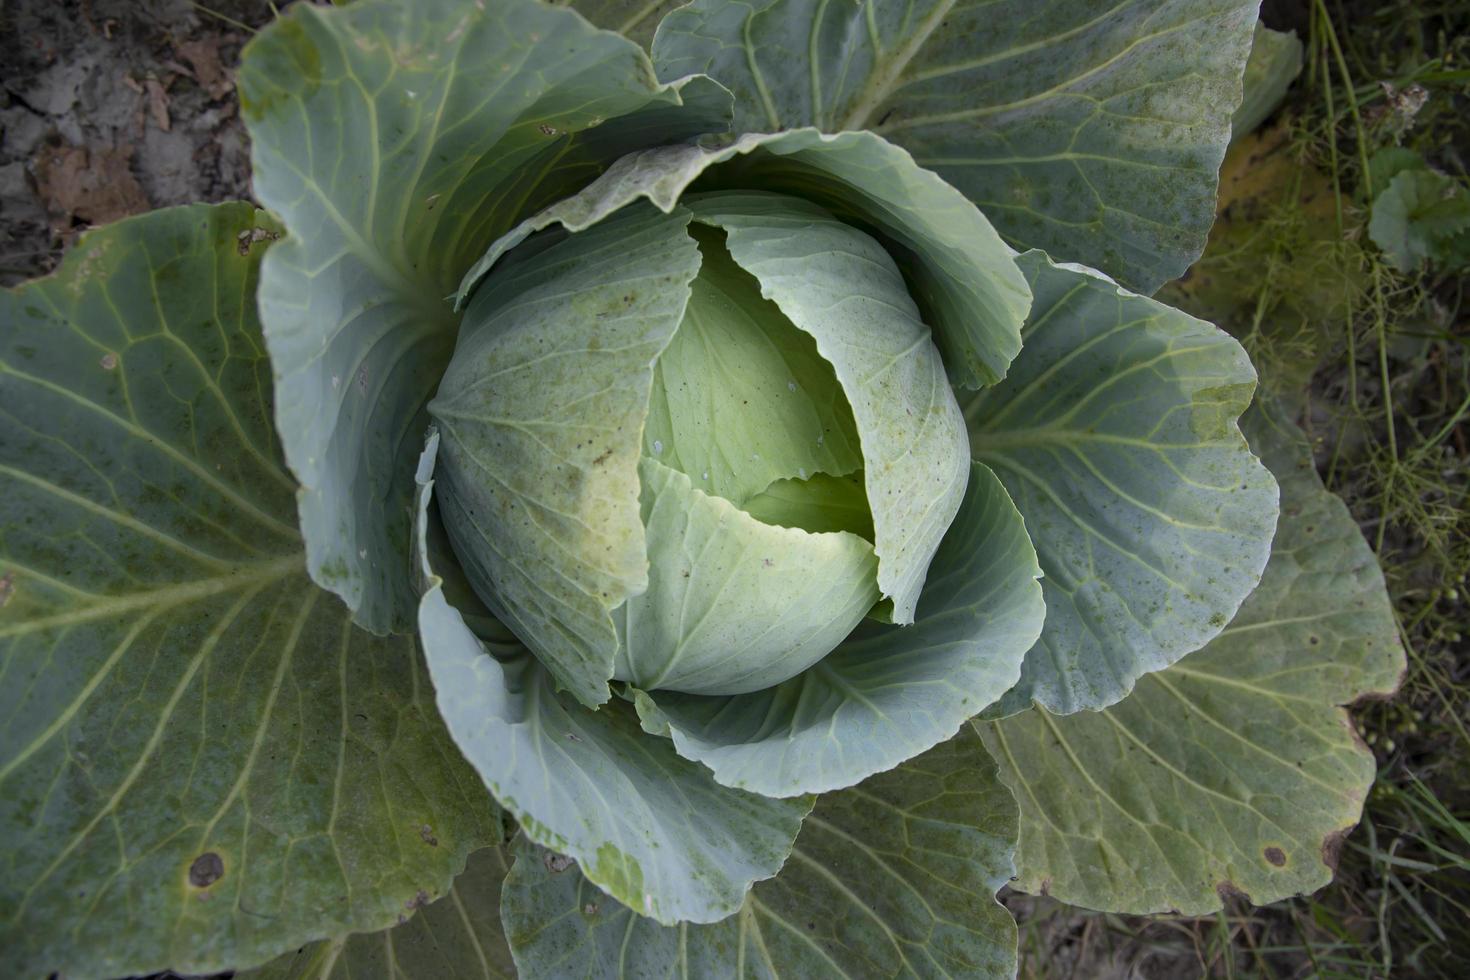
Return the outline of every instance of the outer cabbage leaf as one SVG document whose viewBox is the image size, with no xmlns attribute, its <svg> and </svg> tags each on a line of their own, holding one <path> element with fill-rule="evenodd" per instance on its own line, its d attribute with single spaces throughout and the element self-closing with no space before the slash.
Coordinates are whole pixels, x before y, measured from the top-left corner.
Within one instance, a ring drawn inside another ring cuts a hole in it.
<svg viewBox="0 0 1470 980">
<path fill-rule="evenodd" d="M 666 12 L 679 6 L 684 0 L 548 0 L 553 6 L 567 6 L 576 10 L 598 27 L 620 33 L 645 49 L 649 47 L 662 17 Z"/>
<path fill-rule="evenodd" d="M 662 692 L 636 696 L 645 727 L 671 737 L 680 754 L 709 766 L 718 782 L 775 797 L 841 789 L 890 768 L 952 736 L 964 721 L 998 699 L 1018 676 L 1020 661 L 1041 632 L 1044 609 L 1036 555 L 1020 516 L 996 476 L 983 465 L 975 465 L 961 508 L 933 561 L 914 625 L 903 627 L 867 622 L 835 651 L 801 675 L 767 690 L 729 697 L 709 697 Z"/>
<path fill-rule="evenodd" d="M 773 135 L 747 135 L 725 147 L 665 147 L 628 154 L 582 192 L 545 209 L 497 241 L 463 278 L 457 298 L 460 306 L 499 258 L 536 230 L 559 224 L 572 231 L 590 227 L 638 198 L 647 198 L 663 211 L 671 210 L 691 183 L 695 190 L 762 190 L 805 198 L 879 240 L 897 264 L 945 362 L 952 383 L 969 389 L 999 380 L 1020 348 L 1019 328 L 1030 306 L 1031 294 L 1011 252 L 985 218 L 965 197 L 938 177 L 916 165 L 907 152 L 868 132 L 828 135 L 805 129 Z"/>
<path fill-rule="evenodd" d="M 969 471 L 965 425 L 940 356 L 895 264 L 877 241 L 845 224 L 814 204 L 787 196 L 745 191 L 692 196 L 686 202 L 698 221 L 722 227 L 731 256 L 760 282 L 762 295 L 774 301 L 792 322 L 815 339 L 817 348 L 833 367 L 851 408 L 862 450 L 866 489 L 874 527 L 879 589 L 893 603 L 893 622 L 911 624 L 929 564 L 962 500 Z"/>
<path fill-rule="evenodd" d="M 775 880 L 758 883 L 735 916 L 712 925 L 661 926 L 606 898 L 587 883 L 576 867 L 520 840 L 511 847 L 517 856 L 503 895 L 502 916 L 516 962 L 523 975 L 610 980 L 635 977 L 732 978 L 1014 977 L 1016 968 L 1016 929 L 1010 915 L 991 897 L 1010 874 L 1017 810 L 975 735 L 966 728 L 955 738 L 849 790 L 822 797 L 804 825 L 790 860 Z"/>
<path fill-rule="evenodd" d="M 0 777 L 0 975 L 110 977 L 172 969 L 192 975 L 250 966 L 324 935 L 385 927 L 415 902 L 442 894 L 471 849 L 502 840 L 501 814 L 454 746 L 435 710 L 423 662 L 412 639 L 381 639 L 352 626 L 348 610 L 307 578 L 302 542 L 293 525 L 294 495 L 271 424 L 270 371 L 252 301 L 260 258 L 276 226 L 248 204 L 155 211 L 87 234 L 52 277 L 0 294 Z"/>
<path fill-rule="evenodd" d="M 405 980 L 516 980 L 515 967 L 500 924 L 501 890 L 510 864 L 506 847 L 481 848 L 469 856 L 465 871 L 456 877 L 448 894 L 410 913 L 407 921 L 379 932 L 344 935 L 302 947 L 257 969 L 235 973 L 235 980 L 344 980 L 386 977 Z"/>
<path fill-rule="evenodd" d="M 992 713 L 998 716 L 1038 703 L 1056 715 L 1104 707 L 1126 697 L 1139 675 L 1166 667 L 1219 634 L 1260 579 L 1277 519 L 1277 488 L 1271 475 L 1251 453 L 1236 424 L 1255 387 L 1255 372 L 1240 344 L 1210 324 L 1121 289 L 1089 270 L 1052 264 L 1041 252 L 1019 257 L 1037 297 L 1024 333 L 1025 347 L 1005 382 L 963 400 L 975 459 L 994 468 L 1022 512 L 1040 557 L 1048 612 L 1042 637 L 1025 659 L 1020 683 Z"/>
<path fill-rule="evenodd" d="M 442 716 L 464 755 L 529 839 L 576 858 L 589 879 L 620 901 L 663 923 L 717 921 L 737 910 L 751 882 L 773 876 L 786 859 L 811 799 L 773 800 L 717 785 L 703 768 L 678 756 L 670 742 L 643 733 L 631 707 L 617 698 L 594 712 L 557 688 L 550 673 L 509 632 L 475 609 L 463 585 L 435 574 L 429 546 L 434 540 L 430 507 L 438 433 L 431 435 L 418 471 L 417 549 L 424 592 L 420 610 L 420 631 Z M 483 635 L 478 637 L 448 598 L 451 588 Z"/>
<path fill-rule="evenodd" d="M 1232 140 L 1253 131 L 1281 104 L 1292 82 L 1300 73 L 1303 63 L 1303 45 L 1294 32 L 1275 31 L 1257 21 L 1249 57 L 1244 70 L 1242 100 L 1232 118 Z"/>
<path fill-rule="evenodd" d="M 679 326 L 701 260 L 683 211 L 669 216 L 643 204 L 495 271 L 470 305 L 456 353 L 429 409 L 444 438 L 438 502 L 466 575 L 485 602 L 533 648 L 560 684 L 590 707 L 607 700 L 618 641 L 611 610 L 649 587 L 646 534 L 640 516 L 638 463 L 655 362 Z"/>
<path fill-rule="evenodd" d="M 1405 662 L 1380 568 L 1343 503 L 1321 486 L 1305 439 L 1275 407 L 1257 405 L 1246 418 L 1250 440 L 1281 481 L 1284 517 L 1263 580 L 1229 628 L 1208 646 L 1166 670 L 1142 679 L 1131 697 L 1103 712 L 1054 717 L 1038 710 L 979 728 L 1022 806 L 1019 887 L 1088 907 L 1134 913 L 1209 914 L 1233 893 L 1264 905 L 1329 883 L 1343 837 L 1358 818 L 1375 771 L 1374 758 L 1358 738 L 1342 703 L 1394 690 Z"/>
<path fill-rule="evenodd" d="M 705 78 L 659 87 L 643 52 L 627 40 L 594 29 L 574 13 L 527 0 L 414 0 L 363 0 L 338 9 L 298 3 L 250 42 L 240 70 L 241 108 L 251 136 L 255 194 L 281 217 L 291 234 L 267 257 L 259 299 L 276 378 L 277 418 L 287 460 L 302 485 L 299 507 L 312 577 L 345 599 L 360 623 L 378 632 L 410 627 L 416 600 L 409 557 L 414 465 L 427 419 L 423 411 L 453 348 L 458 319 L 443 300 L 476 257 L 515 222 L 578 189 L 624 152 L 724 129 L 729 96 Z"/>
<path fill-rule="evenodd" d="M 763 132 L 812 125 L 827 131 L 869 129 L 900 144 L 973 200 L 1012 242 L 1095 266 L 1145 294 L 1181 274 L 1201 252 L 1214 214 L 1216 183 L 1251 41 L 1259 0 L 932 0 L 698 0 L 666 16 L 652 48 L 661 78 L 706 71 L 736 94 L 736 132 Z"/>
</svg>

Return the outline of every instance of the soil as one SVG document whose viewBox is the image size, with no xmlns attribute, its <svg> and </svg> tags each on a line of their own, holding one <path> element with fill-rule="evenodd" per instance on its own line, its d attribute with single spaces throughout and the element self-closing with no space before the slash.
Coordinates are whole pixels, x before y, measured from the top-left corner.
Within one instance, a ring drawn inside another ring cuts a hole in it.
<svg viewBox="0 0 1470 980">
<path fill-rule="evenodd" d="M 0 285 L 10 285 L 49 271 L 83 228 L 155 208 L 198 201 L 249 198 L 249 151 L 234 92 L 232 68 L 250 31 L 274 15 L 266 0 L 0 0 L 0 253 Z"/>
</svg>

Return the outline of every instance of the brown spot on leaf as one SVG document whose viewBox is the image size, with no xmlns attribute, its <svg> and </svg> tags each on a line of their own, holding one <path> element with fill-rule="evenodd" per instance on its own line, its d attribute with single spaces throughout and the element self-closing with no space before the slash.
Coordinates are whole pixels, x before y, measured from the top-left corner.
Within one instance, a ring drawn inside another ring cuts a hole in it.
<svg viewBox="0 0 1470 980">
<path fill-rule="evenodd" d="M 430 903 L 430 897 L 426 891 L 419 889 L 413 897 L 404 903 L 404 907 L 410 911 L 426 906 Z"/>
<path fill-rule="evenodd" d="M 590 902 L 585 904 L 582 910 L 584 915 L 591 916 L 598 914 L 599 909 L 599 905 L 596 903 Z"/>
<path fill-rule="evenodd" d="M 609 459 L 612 453 L 612 448 L 609 448 L 592 460 L 592 465 L 596 466 L 601 465 Z"/>
<path fill-rule="evenodd" d="M 1407 673 L 1407 662 L 1402 653 L 1402 642 L 1396 635 L 1390 638 L 1390 648 L 1398 662 L 1398 671 L 1396 677 L 1387 687 L 1368 691 L 1361 692 L 1351 703 L 1351 707 L 1372 702 L 1380 702 L 1392 700 L 1396 696 L 1402 685 Z"/>
<path fill-rule="evenodd" d="M 1275 867 L 1283 867 L 1286 863 L 1286 856 L 1284 852 L 1281 848 L 1274 846 L 1270 846 L 1265 848 L 1263 853 L 1266 860 Z"/>
<path fill-rule="evenodd" d="M 1223 903 L 1234 899 L 1249 903 L 1250 899 L 1249 895 L 1232 882 L 1228 880 L 1222 880 L 1216 884 L 1216 891 Z"/>
<path fill-rule="evenodd" d="M 116 354 L 109 352 L 100 359 L 100 364 L 103 369 L 107 371 L 113 371 L 118 365 L 118 358 Z"/>
<path fill-rule="evenodd" d="M 1352 829 L 1351 827 L 1329 833 L 1324 839 L 1321 850 L 1322 863 L 1335 872 L 1337 868 L 1343 846 L 1347 836 Z"/>
<path fill-rule="evenodd" d="M 237 239 L 237 249 L 240 255 L 244 256 L 248 255 L 252 246 L 262 241 L 274 241 L 280 237 L 279 233 L 262 228 L 254 228 L 239 232 Z"/>
<path fill-rule="evenodd" d="M 425 824 L 420 827 L 419 834 L 422 840 L 431 847 L 437 847 L 439 842 L 432 832 L 432 826 Z"/>
<path fill-rule="evenodd" d="M 224 865 L 222 857 L 217 853 L 212 851 L 203 853 L 194 859 L 189 868 L 189 879 L 192 886 L 199 888 L 204 888 L 211 885 L 222 877 L 224 873 Z"/>
<path fill-rule="evenodd" d="M 543 861 L 544 865 L 549 872 L 556 874 L 562 873 L 572 866 L 574 862 L 572 858 L 552 852 L 546 851 L 543 856 Z"/>
</svg>

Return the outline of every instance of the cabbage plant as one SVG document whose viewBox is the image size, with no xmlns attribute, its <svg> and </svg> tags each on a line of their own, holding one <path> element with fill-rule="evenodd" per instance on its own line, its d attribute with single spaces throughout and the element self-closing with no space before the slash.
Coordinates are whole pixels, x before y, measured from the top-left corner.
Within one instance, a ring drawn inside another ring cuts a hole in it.
<svg viewBox="0 0 1470 980">
<path fill-rule="evenodd" d="M 1068 1 L 698 0 L 686 6 L 606 0 L 360 0 L 337 8 L 296 3 L 247 45 L 238 76 L 258 202 L 166 209 L 89 232 L 52 276 L 4 294 L 0 462 L 0 820 L 4 824 L 0 924 L 6 975 L 122 976 L 166 969 L 271 976 L 1011 976 L 1017 929 L 994 895 L 1005 882 L 1098 910 L 1205 914 L 1235 894 L 1268 903 L 1324 884 L 1373 774 L 1341 705 L 1394 686 L 1402 659 L 1378 568 L 1344 508 L 1317 482 L 1307 445 L 1230 336 L 1148 296 L 1201 251 L 1256 16 L 1251 0 L 1127 0 L 1105 13 Z"/>
</svg>

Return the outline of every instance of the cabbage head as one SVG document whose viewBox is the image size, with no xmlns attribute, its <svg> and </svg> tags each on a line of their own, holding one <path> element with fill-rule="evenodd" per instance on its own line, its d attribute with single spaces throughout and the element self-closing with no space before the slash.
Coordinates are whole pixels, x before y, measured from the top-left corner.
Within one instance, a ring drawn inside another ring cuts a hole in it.
<svg viewBox="0 0 1470 980">
<path fill-rule="evenodd" d="M 939 352 L 897 265 L 876 238 L 805 198 L 768 191 L 713 191 L 684 195 L 667 215 L 642 202 L 624 207 L 590 228 L 522 243 L 479 283 L 429 414 L 440 432 L 437 502 L 449 537 L 475 591 L 570 691 L 592 706 L 606 700 L 608 676 L 642 690 L 730 696 L 774 687 L 821 661 L 872 611 L 897 624 L 911 625 L 928 567 L 963 498 L 971 466 L 964 420 Z M 1002 268 L 1015 307 L 1025 298 L 1025 284 L 1008 261 Z"/>
</svg>

